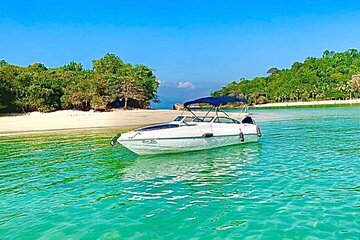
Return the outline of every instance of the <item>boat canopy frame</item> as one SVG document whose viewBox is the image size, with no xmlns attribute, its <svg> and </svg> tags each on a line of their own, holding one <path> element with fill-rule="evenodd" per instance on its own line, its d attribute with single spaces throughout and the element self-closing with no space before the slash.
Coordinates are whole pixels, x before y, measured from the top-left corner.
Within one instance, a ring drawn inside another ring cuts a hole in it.
<svg viewBox="0 0 360 240">
<path fill-rule="evenodd" d="M 230 97 L 204 97 L 202 98 L 197 99 L 190 101 L 188 101 L 184 103 L 184 110 L 181 114 L 182 116 L 186 109 L 187 110 L 195 117 L 198 117 L 192 110 L 190 106 L 194 104 L 205 103 L 212 105 L 212 106 L 208 112 L 206 113 L 204 117 L 207 117 L 210 112 L 214 110 L 217 117 L 218 117 L 218 112 L 222 112 L 224 114 L 228 117 L 230 116 L 224 111 L 221 108 L 222 105 L 231 102 L 235 102 L 242 103 L 245 105 L 244 106 L 239 114 L 239 115 L 243 112 L 247 112 L 248 108 L 246 104 L 246 99 L 242 98 Z"/>
<path fill-rule="evenodd" d="M 224 104 L 232 102 L 246 103 L 246 99 L 242 98 L 232 97 L 224 96 L 226 97 L 206 97 L 200 98 L 190 101 L 185 102 L 184 105 L 185 108 L 189 109 L 189 105 L 190 106 L 194 104 L 205 103 L 211 104 L 213 106 L 218 107 Z"/>
</svg>

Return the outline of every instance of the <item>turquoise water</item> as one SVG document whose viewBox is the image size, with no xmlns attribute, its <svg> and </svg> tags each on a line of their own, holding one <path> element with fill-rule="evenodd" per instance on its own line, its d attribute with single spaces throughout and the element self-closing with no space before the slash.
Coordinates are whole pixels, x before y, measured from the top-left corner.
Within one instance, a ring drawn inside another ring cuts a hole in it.
<svg viewBox="0 0 360 240">
<path fill-rule="evenodd" d="M 334 108 L 318 108 L 258 110 L 258 113 L 278 115 L 278 121 L 261 122 L 263 136 L 258 143 L 197 152 L 147 157 L 139 157 L 121 147 L 111 148 L 108 143 L 114 133 L 110 131 L 98 131 L 71 133 L 65 132 L 56 134 L 0 138 L 0 238 L 9 239 L 203 239 L 360 239 L 360 107 L 338 107 Z"/>
</svg>

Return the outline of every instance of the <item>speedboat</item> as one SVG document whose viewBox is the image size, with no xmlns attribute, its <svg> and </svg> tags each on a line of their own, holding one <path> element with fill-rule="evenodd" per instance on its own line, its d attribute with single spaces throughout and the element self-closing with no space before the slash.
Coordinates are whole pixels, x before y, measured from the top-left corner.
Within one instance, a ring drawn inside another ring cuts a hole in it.
<svg viewBox="0 0 360 240">
<path fill-rule="evenodd" d="M 231 117 L 225 112 L 220 107 L 227 103 L 246 103 L 245 99 L 232 97 L 205 97 L 184 103 L 184 109 L 183 113 L 170 122 L 139 128 L 123 134 L 118 134 L 111 140 L 111 145 L 118 143 L 122 145 L 131 151 L 139 155 L 146 155 L 192 151 L 208 149 L 257 141 L 261 134 L 260 128 L 246 110 L 242 117 L 237 118 Z M 204 104 L 211 104 L 210 110 L 203 115 L 195 114 L 194 108 L 201 106 Z M 247 108 L 245 104 L 243 110 Z M 189 112 L 191 114 L 184 114 Z"/>
</svg>

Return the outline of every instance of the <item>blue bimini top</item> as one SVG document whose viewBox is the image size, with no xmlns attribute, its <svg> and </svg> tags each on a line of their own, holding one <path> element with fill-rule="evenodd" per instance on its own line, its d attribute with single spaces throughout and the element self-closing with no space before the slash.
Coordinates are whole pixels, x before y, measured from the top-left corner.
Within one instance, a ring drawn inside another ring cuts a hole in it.
<svg viewBox="0 0 360 240">
<path fill-rule="evenodd" d="M 195 104 L 203 103 L 207 103 L 217 107 L 223 104 L 230 103 L 228 102 L 233 102 L 246 103 L 246 99 L 242 98 L 230 97 L 224 96 L 226 97 L 207 97 L 196 99 L 192 101 L 188 101 L 184 103 L 184 107 L 188 108 L 188 106 Z"/>
</svg>

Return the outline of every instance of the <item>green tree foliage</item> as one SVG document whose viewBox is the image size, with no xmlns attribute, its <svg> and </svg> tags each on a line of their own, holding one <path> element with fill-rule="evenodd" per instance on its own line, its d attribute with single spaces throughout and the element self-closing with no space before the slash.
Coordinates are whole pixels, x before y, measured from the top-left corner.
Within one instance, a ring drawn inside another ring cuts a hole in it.
<svg viewBox="0 0 360 240">
<path fill-rule="evenodd" d="M 102 73 L 115 74 L 121 72 L 121 70 L 125 70 L 122 68 L 124 64 L 122 60 L 117 56 L 113 54 L 108 53 L 102 58 L 97 60 L 93 60 L 93 68 L 96 73 Z"/>
<path fill-rule="evenodd" d="M 8 79 L 4 73 L 2 72 L 0 72 L 0 93 L 1 91 L 0 100 L 0 111 L 4 109 L 11 109 L 11 104 L 12 106 L 15 100 L 14 85 L 12 81 Z"/>
<path fill-rule="evenodd" d="M 277 74 L 281 71 L 277 68 L 273 67 L 269 69 L 268 69 L 267 73 L 270 74 Z"/>
<path fill-rule="evenodd" d="M 321 58 L 308 57 L 304 62 L 294 62 L 290 69 L 282 69 L 272 68 L 268 70 L 269 76 L 265 77 L 257 77 L 251 80 L 247 80 L 243 79 L 237 82 L 232 82 L 221 89 L 211 93 L 215 96 L 243 96 L 247 98 L 250 103 L 255 103 L 260 96 L 263 96 L 270 101 L 274 102 L 293 101 L 300 101 L 334 99 L 348 99 L 354 97 L 360 97 L 360 90 L 358 86 L 358 78 L 351 78 L 360 72 L 360 52 L 355 49 L 351 49 L 344 52 L 335 53 L 335 52 L 326 50 Z"/>
<path fill-rule="evenodd" d="M 32 64 L 27 67 L 22 67 L 9 64 L 3 60 L 0 61 L 0 112 L 7 112 L 50 111 L 62 109 L 72 109 L 87 110 L 91 109 L 102 110 L 108 109 L 112 102 L 117 101 L 123 101 L 127 107 L 128 98 L 138 102 L 138 106 L 147 107 L 150 101 L 157 99 L 156 93 L 158 86 L 158 82 L 153 72 L 153 70 L 144 65 L 133 65 L 123 62 L 120 58 L 113 54 L 106 54 L 104 57 L 93 61 L 93 70 L 88 70 L 84 69 L 81 63 L 72 62 L 61 67 L 48 69 L 43 63 L 36 63 Z"/>
<path fill-rule="evenodd" d="M 3 60 L 0 60 L 0 67 L 1 67 L 8 64 L 5 60 L 1 59 Z"/>
<path fill-rule="evenodd" d="M 149 103 L 152 99 L 157 99 L 156 92 L 159 84 L 154 74 L 152 69 L 144 65 L 133 65 L 125 63 L 119 58 L 112 54 L 106 54 L 103 58 L 93 61 L 93 65 L 95 76 L 99 82 L 103 82 L 106 87 L 104 90 L 103 95 L 111 101 L 115 101 L 117 99 L 123 99 L 127 101 L 128 97 L 138 101 L 140 106 L 147 107 Z"/>
<path fill-rule="evenodd" d="M 15 111 L 17 108 L 16 104 L 17 100 L 17 95 L 19 84 L 17 80 L 22 74 L 23 70 L 23 68 L 5 63 L 1 65 L 0 70 L 0 112 L 8 112 Z"/>
<path fill-rule="evenodd" d="M 81 110 L 87 110 L 91 109 L 91 103 L 100 85 L 97 85 L 96 81 L 93 76 L 94 74 L 90 71 L 83 71 L 79 74 L 72 73 L 67 77 L 68 83 L 64 89 L 64 93 L 62 97 L 61 96 L 61 101 L 63 108 L 67 109 L 71 108 Z"/>
<path fill-rule="evenodd" d="M 81 63 L 78 63 L 74 61 L 73 61 L 68 64 L 61 67 L 59 68 L 64 70 L 67 71 L 72 71 L 79 72 L 83 71 L 83 67 Z"/>
</svg>

